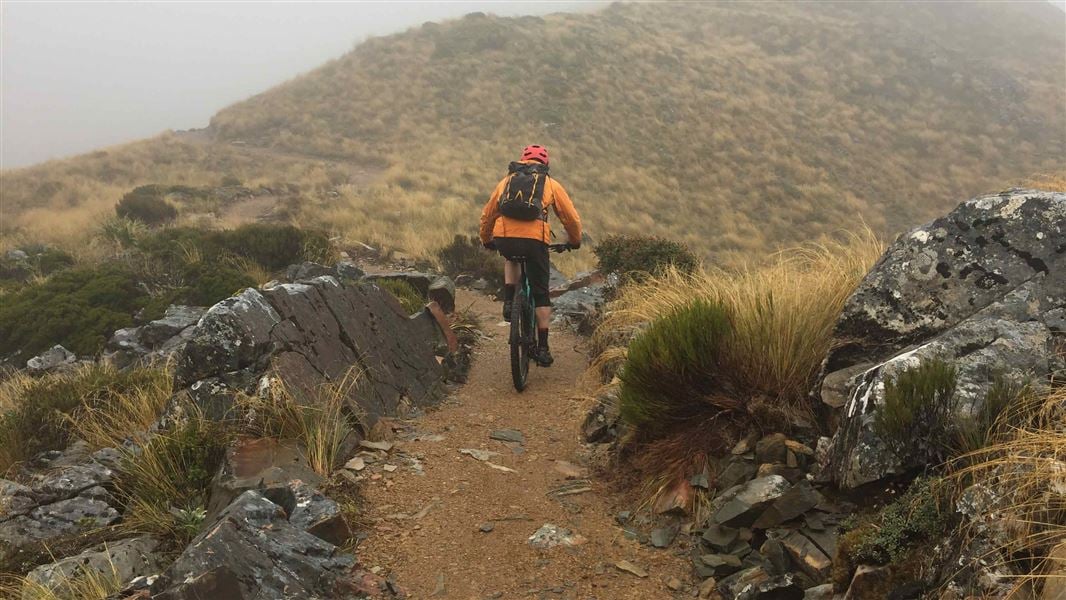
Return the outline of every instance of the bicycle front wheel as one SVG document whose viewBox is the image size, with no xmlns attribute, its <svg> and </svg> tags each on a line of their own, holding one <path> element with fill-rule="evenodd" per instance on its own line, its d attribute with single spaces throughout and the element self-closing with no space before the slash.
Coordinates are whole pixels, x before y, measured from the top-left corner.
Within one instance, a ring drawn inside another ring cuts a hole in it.
<svg viewBox="0 0 1066 600">
<path fill-rule="evenodd" d="M 529 314 L 527 307 L 528 300 L 524 294 L 520 292 L 516 296 L 512 306 L 510 329 L 511 372 L 514 388 L 521 393 L 526 387 L 530 358 L 528 341 L 525 333 L 530 329 Z"/>
</svg>

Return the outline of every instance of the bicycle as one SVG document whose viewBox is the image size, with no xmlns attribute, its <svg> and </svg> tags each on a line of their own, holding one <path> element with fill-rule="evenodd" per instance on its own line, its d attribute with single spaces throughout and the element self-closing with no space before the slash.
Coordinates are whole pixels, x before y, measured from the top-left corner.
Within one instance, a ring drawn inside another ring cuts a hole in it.
<svg viewBox="0 0 1066 600">
<path fill-rule="evenodd" d="M 536 323 L 535 307 L 532 301 L 532 289 L 526 273 L 525 262 L 527 257 L 515 256 L 508 259 L 512 262 L 518 263 L 520 268 L 520 277 L 516 289 L 511 311 L 509 343 L 510 347 L 512 381 L 516 390 L 521 393 L 526 387 L 531 355 L 537 350 Z M 574 249 L 570 244 L 551 244 L 549 250 L 556 253 L 561 253 Z"/>
</svg>

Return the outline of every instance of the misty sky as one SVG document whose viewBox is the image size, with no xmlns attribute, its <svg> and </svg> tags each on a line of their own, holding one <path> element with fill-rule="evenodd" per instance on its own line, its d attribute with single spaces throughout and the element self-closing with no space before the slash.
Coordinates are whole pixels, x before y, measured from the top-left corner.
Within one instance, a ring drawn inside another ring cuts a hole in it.
<svg viewBox="0 0 1066 600">
<path fill-rule="evenodd" d="M 249 3 L 236 2 L 104 3 L 23 3 L 0 1 L 0 143 L 3 169 L 21 166 L 152 135 L 165 130 L 205 127 L 213 114 L 225 106 L 266 89 L 348 51 L 366 37 L 400 31 L 427 21 L 453 18 L 477 10 L 503 15 L 532 14 L 596 8 L 593 4 L 578 2 L 471 2 Z"/>
</svg>

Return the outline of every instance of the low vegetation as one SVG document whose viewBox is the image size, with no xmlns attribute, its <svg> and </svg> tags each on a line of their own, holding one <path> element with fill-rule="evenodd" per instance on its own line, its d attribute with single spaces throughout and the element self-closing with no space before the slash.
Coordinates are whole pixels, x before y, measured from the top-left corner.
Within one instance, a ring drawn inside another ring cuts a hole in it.
<svg viewBox="0 0 1066 600">
<path fill-rule="evenodd" d="M 913 481 L 904 493 L 874 513 L 853 518 L 845 527 L 846 531 L 839 540 L 837 555 L 834 559 L 832 576 L 838 590 L 846 590 L 857 565 L 893 565 L 891 581 L 885 583 L 885 595 L 899 584 L 921 580 L 919 570 L 928 564 L 927 544 L 940 539 L 958 522 L 950 506 L 950 492 L 945 482 L 935 478 L 920 478 Z"/>
<path fill-rule="evenodd" d="M 109 446 L 129 435 L 145 430 L 159 413 L 150 414 L 161 406 L 170 393 L 170 376 L 162 369 L 146 368 L 121 371 L 105 364 L 83 366 L 71 372 L 34 377 L 20 374 L 3 381 L 0 388 L 0 474 L 46 450 L 60 450 L 66 448 L 76 434 L 86 434 L 89 442 L 97 447 Z"/>
<path fill-rule="evenodd" d="M 2 281 L 13 282 L 0 305 L 0 359 L 21 366 L 30 357 L 58 343 L 79 356 L 97 355 L 115 330 L 161 317 L 169 304 L 209 306 L 237 292 L 269 281 L 276 273 L 290 264 L 306 261 L 329 263 L 336 258 L 332 242 L 323 232 L 276 224 L 246 224 L 231 230 L 207 230 L 188 227 L 169 227 L 151 230 L 135 219 L 113 218 L 103 222 L 94 248 L 98 254 L 77 264 L 60 250 L 45 249 L 29 255 L 25 269 L 37 269 L 31 277 L 15 268 L 0 270 L 0 288 L 8 289 Z"/>
<path fill-rule="evenodd" d="M 490 252 L 483 248 L 477 236 L 457 234 L 451 243 L 437 250 L 436 259 L 445 274 L 454 277 L 461 275 L 466 275 L 484 279 L 497 288 L 503 285 L 503 268 L 504 260 L 497 252 Z"/>
<path fill-rule="evenodd" d="M 616 234 L 608 237 L 595 247 L 598 269 L 604 273 L 616 273 L 629 279 L 643 279 L 650 275 L 661 275 L 670 267 L 683 274 L 693 273 L 699 266 L 699 259 L 685 244 L 667 239 L 649 236 Z"/>
<path fill-rule="evenodd" d="M 61 583 L 55 587 L 46 586 L 25 577 L 8 577 L 0 579 L 0 597 L 22 600 L 106 600 L 121 591 L 126 582 L 123 581 L 113 567 L 110 571 L 100 572 L 95 570 L 78 568 L 68 577 L 61 578 Z"/>
</svg>

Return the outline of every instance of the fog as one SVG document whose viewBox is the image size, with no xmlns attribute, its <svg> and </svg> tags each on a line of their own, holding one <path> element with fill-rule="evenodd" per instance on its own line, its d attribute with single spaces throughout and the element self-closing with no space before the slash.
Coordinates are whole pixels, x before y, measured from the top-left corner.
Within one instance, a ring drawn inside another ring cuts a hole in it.
<svg viewBox="0 0 1066 600">
<path fill-rule="evenodd" d="M 153 135 L 168 129 L 206 127 L 211 116 L 221 108 L 291 78 L 345 52 L 367 37 L 400 31 L 423 22 L 456 17 L 474 11 L 511 15 L 594 9 L 598 5 L 587 2 L 462 2 L 260 3 L 0 3 L 0 168 L 16 167 Z"/>
</svg>

